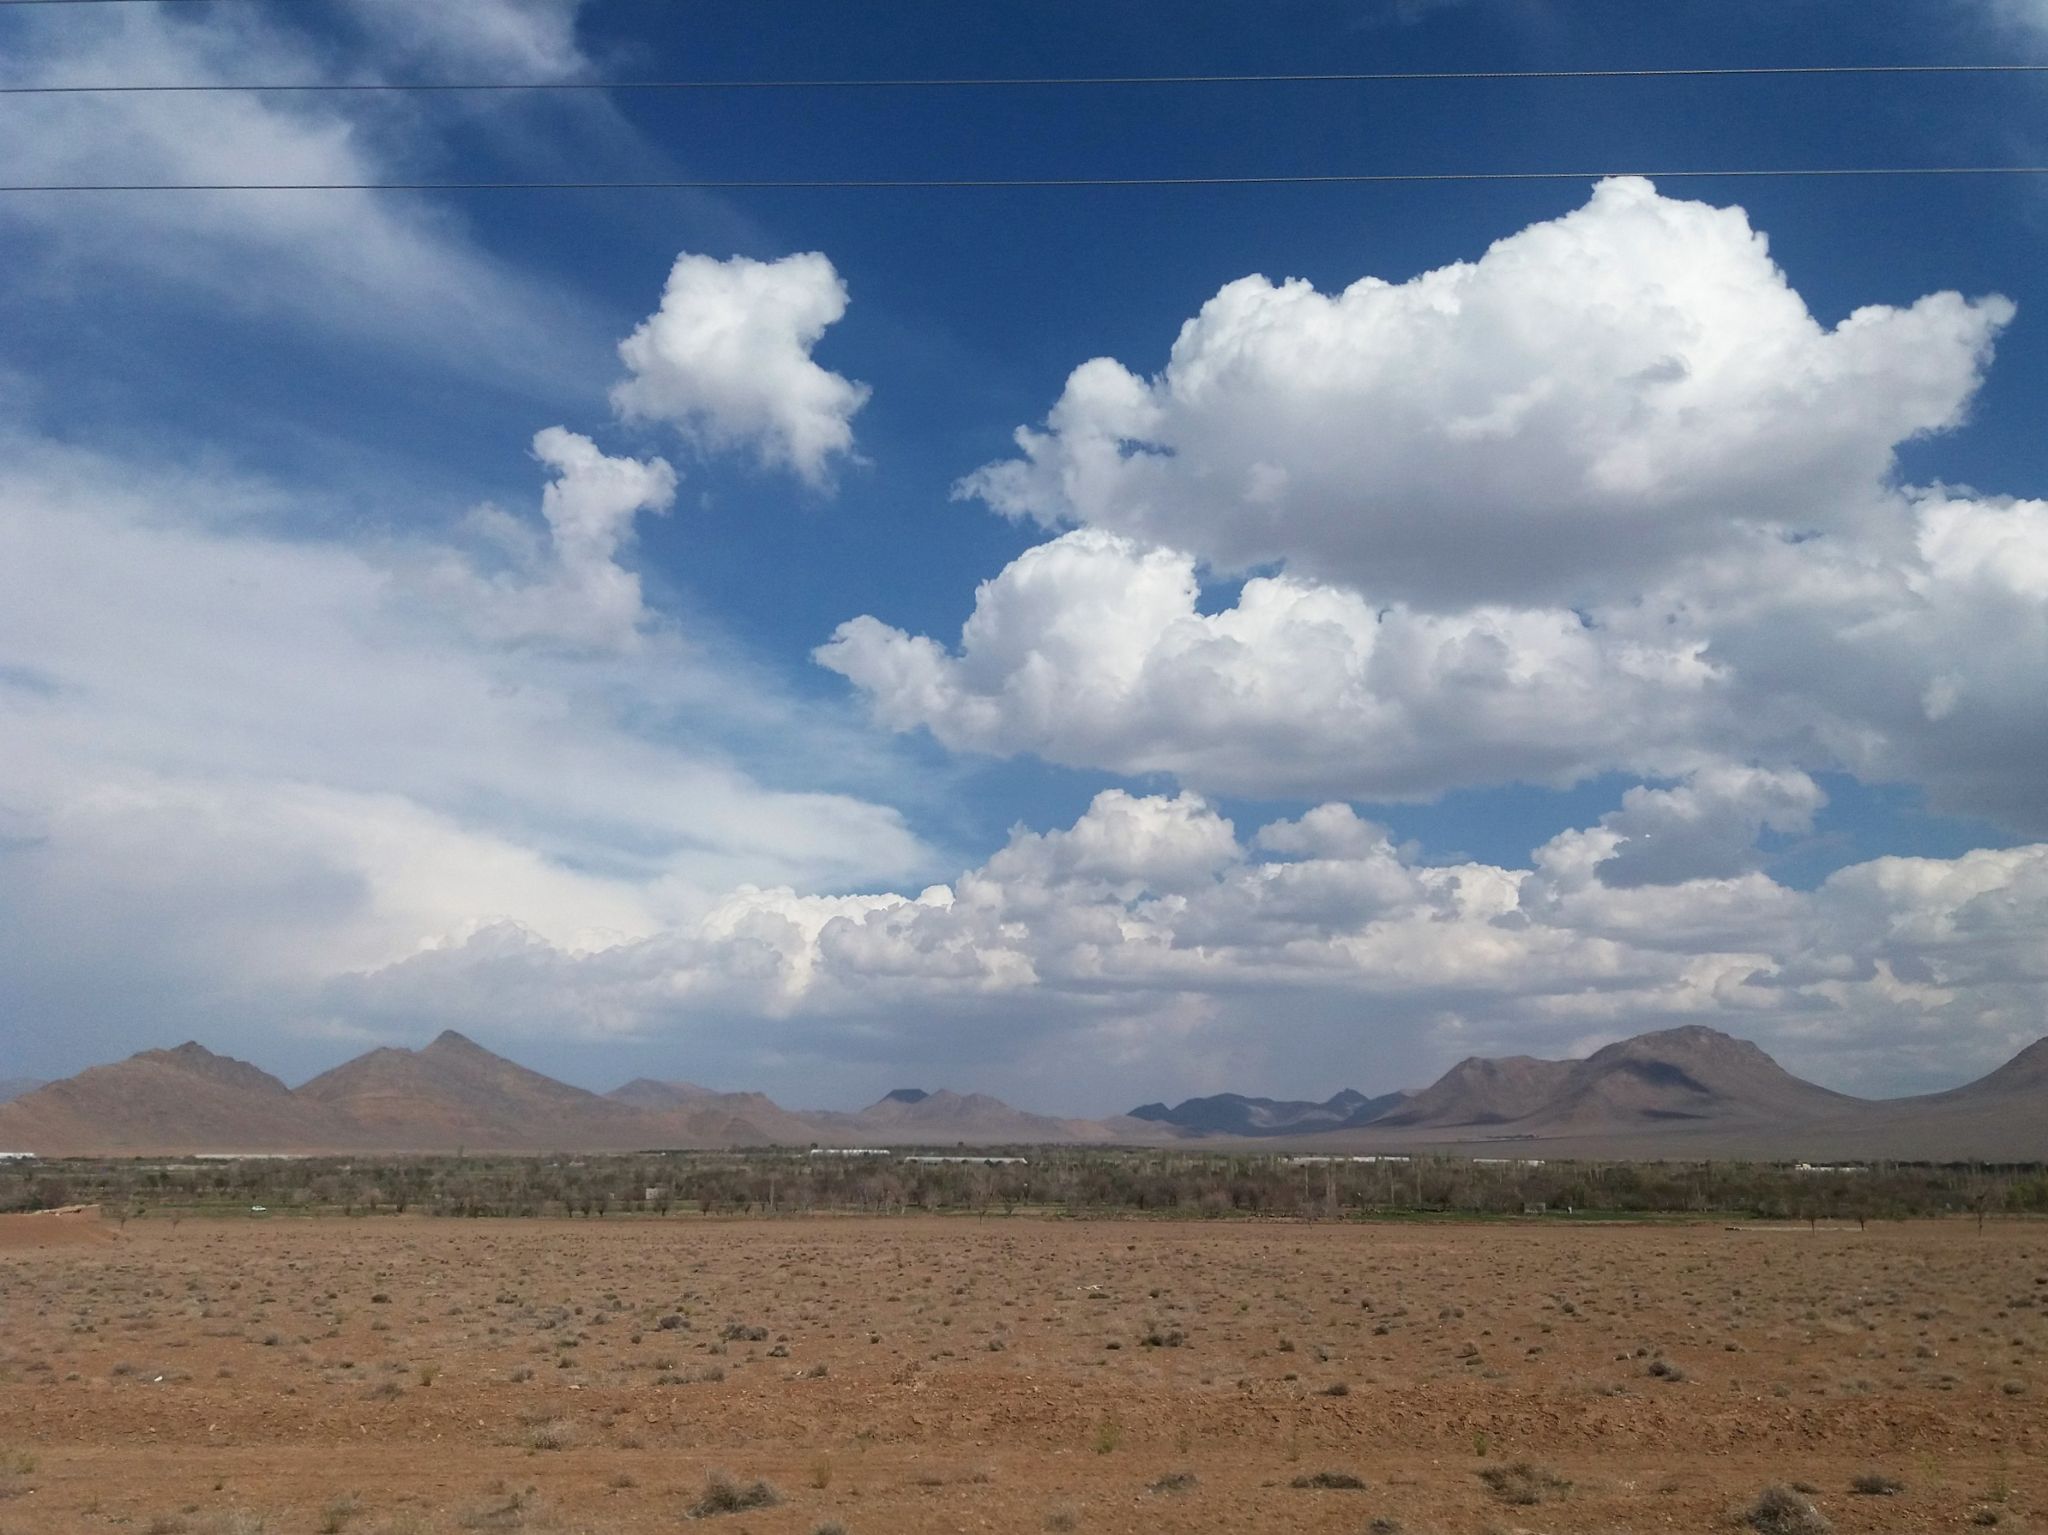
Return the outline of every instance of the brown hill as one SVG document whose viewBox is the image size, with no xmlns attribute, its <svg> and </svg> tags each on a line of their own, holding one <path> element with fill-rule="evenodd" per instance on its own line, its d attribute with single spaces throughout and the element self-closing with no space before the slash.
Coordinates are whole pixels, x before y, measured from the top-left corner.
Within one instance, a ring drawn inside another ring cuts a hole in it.
<svg viewBox="0 0 2048 1535">
<path fill-rule="evenodd" d="M 1790 1075 L 1755 1045 L 1695 1026 L 1621 1040 L 1582 1061 L 1469 1058 L 1394 1112 L 1365 1124 L 1255 1140 L 1123 1116 L 1091 1122 L 1026 1113 L 988 1095 L 899 1089 L 860 1113 L 791 1113 L 759 1093 L 723 1093 L 643 1079 L 601 1096 L 536 1073 L 449 1032 L 421 1050 L 376 1049 L 292 1091 L 260 1069 L 190 1043 L 89 1070 L 0 1105 L 0 1149 L 41 1154 L 489 1150 L 525 1151 L 788 1145 L 1137 1144 L 1177 1139 L 1280 1149 L 1419 1150 L 1560 1157 L 1980 1160 L 2048 1161 L 2048 1039 L 2037 1042 L 1982 1079 L 1945 1092 L 1879 1102 L 1846 1097 Z"/>
<path fill-rule="evenodd" d="M 1941 1092 L 1859 1105 L 1858 1113 L 1815 1138 L 1813 1155 L 1833 1159 L 1876 1155 L 1925 1160 L 2048 1161 L 2048 1037 L 2027 1046 L 1999 1068 L 1967 1084 Z M 1879 1151 L 1860 1149 L 1873 1144 Z"/>
<path fill-rule="evenodd" d="M 2005 1100 L 2016 1096 L 2048 1093 L 2048 1036 L 2024 1048 L 2002 1066 L 1972 1082 L 1951 1090 L 1893 1102 L 1898 1106 L 1926 1107 Z"/>
<path fill-rule="evenodd" d="M 1110 1122 L 1058 1118 L 1025 1112 L 986 1094 L 899 1089 L 857 1113 L 818 1112 L 808 1116 L 821 1134 L 845 1143 L 866 1145 L 1043 1144 L 1104 1143 L 1115 1140 L 1157 1138 L 1157 1127 L 1132 1121 Z"/>
<path fill-rule="evenodd" d="M 683 1081 L 666 1081 L 642 1077 L 632 1080 L 604 1095 L 610 1100 L 636 1108 L 658 1111 L 671 1111 L 718 1096 L 713 1090 Z"/>
<path fill-rule="evenodd" d="M 819 1138 L 819 1127 L 805 1117 L 782 1108 L 766 1095 L 757 1092 L 723 1093 L 688 1082 L 638 1078 L 605 1095 L 608 1100 L 658 1116 L 664 1138 L 653 1144 L 690 1147 L 808 1145 Z"/>
<path fill-rule="evenodd" d="M 1698 1025 L 1640 1035 L 1609 1045 L 1571 1067 L 1542 1106 L 1515 1123 L 1517 1131 L 1586 1134 L 1629 1131 L 1660 1123 L 1741 1123 L 1795 1127 L 1857 1108 L 1865 1103 L 1792 1076 L 1756 1045 Z"/>
<path fill-rule="evenodd" d="M 31 1078 L 18 1077 L 0 1079 L 0 1103 L 11 1101 L 46 1085 L 43 1080 Z"/>
<path fill-rule="evenodd" d="M 190 1041 L 174 1049 L 145 1051 L 119 1063 L 93 1068 L 0 1105 L 0 1146 L 49 1156 L 98 1152 L 265 1152 L 348 1148 L 358 1135 L 347 1119 L 320 1105 L 303 1103 L 280 1081 L 246 1062 L 219 1056 Z"/>
<path fill-rule="evenodd" d="M 294 1097 L 323 1107 L 358 1126 L 370 1145 L 395 1150 L 428 1151 L 463 1148 L 500 1150 L 627 1149 L 661 1142 L 665 1128 L 660 1117 L 543 1075 L 490 1052 L 454 1031 L 446 1031 L 421 1050 L 387 1047 L 373 1050 L 302 1085 Z"/>
<path fill-rule="evenodd" d="M 1514 1056 L 1502 1058 L 1469 1057 L 1451 1068 L 1431 1086 L 1414 1094 L 1405 1104 L 1371 1122 L 1371 1130 L 1442 1128 L 1502 1125 L 1522 1118 L 1546 1105 L 1577 1063 Z"/>
<path fill-rule="evenodd" d="M 806 1146 L 818 1142 L 823 1132 L 814 1117 L 785 1109 L 766 1095 L 758 1092 L 714 1093 L 686 1105 L 682 1132 L 691 1138 L 681 1143 L 696 1145 L 761 1145 Z M 729 1127 L 722 1133 L 715 1129 L 720 1123 Z M 717 1139 L 720 1132 L 730 1138 Z"/>
</svg>

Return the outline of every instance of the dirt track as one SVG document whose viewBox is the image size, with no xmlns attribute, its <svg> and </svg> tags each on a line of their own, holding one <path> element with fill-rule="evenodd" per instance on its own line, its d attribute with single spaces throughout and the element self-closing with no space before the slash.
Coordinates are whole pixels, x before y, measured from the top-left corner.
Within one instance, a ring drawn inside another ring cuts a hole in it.
<svg viewBox="0 0 2048 1535">
<path fill-rule="evenodd" d="M 136 1222 L 91 1245 L 0 1243 L 0 1532 L 137 1531 L 674 1531 L 714 1468 L 774 1484 L 782 1503 L 709 1521 L 721 1535 L 805 1535 L 833 1519 L 853 1535 L 956 1531 L 1365 1531 L 1380 1517 L 1413 1534 L 1737 1529 L 1729 1515 L 1771 1482 L 1803 1482 L 1839 1532 L 1958 1530 L 1987 1508 L 2008 1531 L 2048 1519 L 2048 1226 L 1960 1224 L 1765 1233 L 1702 1227 L 1208 1225 L 929 1220 Z M 1531 1504 L 1504 1504 L 1480 1475 L 1526 1457 L 1571 1483 Z M 1362 1477 L 1364 1490 L 1296 1489 L 1293 1480 L 1328 1471 Z M 1905 1484 L 1895 1496 L 1852 1495 L 1850 1479 L 1872 1471 Z M 1151 1490 L 1177 1472 L 1193 1486 Z"/>
</svg>

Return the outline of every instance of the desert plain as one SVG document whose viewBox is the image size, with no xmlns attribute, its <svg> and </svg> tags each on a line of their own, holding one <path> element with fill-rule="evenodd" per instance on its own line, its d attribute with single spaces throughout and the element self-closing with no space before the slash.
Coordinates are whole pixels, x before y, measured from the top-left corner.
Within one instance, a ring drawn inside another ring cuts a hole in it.
<svg viewBox="0 0 2048 1535">
<path fill-rule="evenodd" d="M 902 1535 L 960 1531 L 1549 1533 L 1737 1530 L 1765 1487 L 1790 1485 L 1843 1534 L 2048 1526 L 2048 1223 L 1990 1220 L 1848 1225 L 1084 1221 L 1023 1217 L 491 1220 L 421 1218 L 74 1221 L 22 1215 L 0 1230 L 0 1533 L 123 1531 L 138 1535 L 503 1531 Z"/>
</svg>

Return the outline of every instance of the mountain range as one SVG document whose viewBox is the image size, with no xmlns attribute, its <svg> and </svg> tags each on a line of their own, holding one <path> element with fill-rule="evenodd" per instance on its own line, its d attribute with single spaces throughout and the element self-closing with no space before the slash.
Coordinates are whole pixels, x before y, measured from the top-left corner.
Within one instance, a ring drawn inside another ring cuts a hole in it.
<svg viewBox="0 0 2048 1535">
<path fill-rule="evenodd" d="M 1692 1025 L 1618 1041 L 1581 1060 L 1469 1057 L 1423 1090 L 1371 1096 L 1349 1089 L 1320 1102 L 1217 1094 L 1094 1121 L 1033 1114 L 984 1095 L 901 1087 L 859 1112 L 788 1110 L 760 1093 L 715 1091 L 690 1082 L 640 1078 L 602 1095 L 522 1067 L 451 1030 L 421 1049 L 377 1048 L 293 1088 L 266 1072 L 193 1043 L 147 1052 L 0 1100 L 0 1149 L 41 1155 L 604 1150 L 805 1146 L 1260 1144 L 1302 1152 L 1377 1154 L 1429 1152 L 1546 1157 L 1853 1159 L 2048 1161 L 2048 1038 L 2033 1044 L 1985 1078 L 1942 1092 L 1894 1100 L 1860 1100 L 1794 1077 L 1755 1044 Z"/>
<path fill-rule="evenodd" d="M 1348 1088 L 1321 1102 L 1253 1097 L 1230 1093 L 1188 1099 L 1170 1108 L 1163 1103 L 1150 1103 L 1129 1111 L 1129 1117 L 1190 1132 L 1251 1137 L 1285 1136 L 1376 1123 L 1391 1111 L 1405 1106 L 1415 1095 L 1402 1091 L 1373 1098 Z"/>
</svg>

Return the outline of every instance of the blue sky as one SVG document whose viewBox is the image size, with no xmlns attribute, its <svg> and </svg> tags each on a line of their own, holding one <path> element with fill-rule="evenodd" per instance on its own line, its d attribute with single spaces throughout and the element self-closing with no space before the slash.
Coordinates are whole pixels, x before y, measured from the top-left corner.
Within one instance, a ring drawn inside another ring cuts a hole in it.
<svg viewBox="0 0 2048 1535">
<path fill-rule="evenodd" d="M 1677 1021 L 1727 1027 L 1831 1085 L 1878 1093 L 1947 1085 L 2044 1032 L 2048 615 L 2046 186 L 2020 177 L 1614 182 L 1236 188 L 0 195 L 0 729 L 13 744 L 0 771 L 0 1075 L 48 1075 L 191 1034 L 297 1078 L 373 1041 L 419 1042 L 447 1025 L 579 1082 L 676 1075 L 840 1106 L 905 1081 L 987 1088 L 1043 1108 L 1094 1113 L 1216 1088 L 1305 1093 L 1414 1084 L 1467 1052 L 1563 1053 Z M 0 144 L 19 181 L 1118 176 L 1991 164 L 2048 162 L 2041 77 L 1887 77 L 406 96 L 0 99 Z M 687 8 L 651 0 L 496 0 L 431 12 L 390 0 L 138 2 L 0 14 L 7 82 L 900 77 L 2048 61 L 2048 11 L 2029 0 L 1910 4 L 1364 3 Z"/>
</svg>

